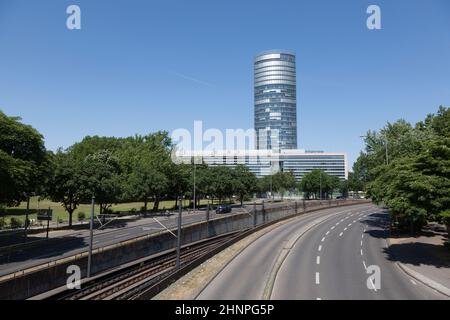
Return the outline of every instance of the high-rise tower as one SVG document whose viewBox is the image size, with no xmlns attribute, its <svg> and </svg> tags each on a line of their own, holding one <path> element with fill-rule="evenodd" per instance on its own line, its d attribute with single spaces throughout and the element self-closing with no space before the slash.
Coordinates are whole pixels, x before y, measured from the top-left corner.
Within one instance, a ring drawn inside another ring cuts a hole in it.
<svg viewBox="0 0 450 320">
<path fill-rule="evenodd" d="M 256 144 L 258 149 L 273 149 L 279 147 L 279 149 L 297 149 L 297 143 L 296 76 L 296 58 L 294 53 L 281 50 L 272 50 L 260 54 L 255 57 L 254 64 L 254 93 L 255 115 L 254 121 L 257 138 Z"/>
</svg>

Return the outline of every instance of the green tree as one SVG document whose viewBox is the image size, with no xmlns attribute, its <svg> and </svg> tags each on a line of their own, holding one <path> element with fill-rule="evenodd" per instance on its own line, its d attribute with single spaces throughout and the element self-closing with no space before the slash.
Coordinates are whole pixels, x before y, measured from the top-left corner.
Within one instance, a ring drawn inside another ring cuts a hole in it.
<svg viewBox="0 0 450 320">
<path fill-rule="evenodd" d="M 87 156 L 82 163 L 83 168 L 80 188 L 82 186 L 84 195 L 94 195 L 96 200 L 100 207 L 100 214 L 103 214 L 113 204 L 118 203 L 122 194 L 123 186 L 120 177 L 120 165 L 118 159 L 113 155 L 111 151 L 103 150 Z M 85 200 L 90 200 L 87 196 Z"/>
<path fill-rule="evenodd" d="M 245 165 L 239 165 L 234 168 L 233 173 L 234 176 L 233 189 L 234 194 L 238 196 L 241 206 L 243 205 L 244 198 L 251 195 L 255 191 L 257 190 L 257 179 L 254 173 L 251 172 Z"/>
<path fill-rule="evenodd" d="M 84 190 L 80 185 L 82 178 L 82 166 L 72 155 L 72 153 L 66 152 L 59 150 L 52 159 L 53 167 L 53 171 L 46 186 L 45 195 L 55 202 L 60 202 L 69 215 L 69 226 L 72 226 L 73 218 L 73 213 L 78 207 L 85 197 Z"/>
<path fill-rule="evenodd" d="M 9 117 L 0 111 L 0 204 L 14 206 L 19 205 L 21 201 L 25 201 L 29 195 L 40 192 L 43 185 L 45 185 L 48 172 L 51 167 L 49 164 L 49 154 L 45 149 L 42 135 L 36 130 L 30 126 L 21 123 L 19 117 Z"/>
</svg>

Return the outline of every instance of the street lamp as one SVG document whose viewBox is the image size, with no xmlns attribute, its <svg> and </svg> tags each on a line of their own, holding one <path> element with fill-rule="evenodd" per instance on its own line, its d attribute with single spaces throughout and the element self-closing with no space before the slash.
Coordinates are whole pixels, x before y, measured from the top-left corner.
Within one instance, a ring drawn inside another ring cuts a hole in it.
<svg viewBox="0 0 450 320">
<path fill-rule="evenodd" d="M 320 200 L 322 200 L 322 170 L 320 170 Z"/>
<path fill-rule="evenodd" d="M 87 278 L 90 278 L 91 276 L 92 255 L 93 245 L 93 232 L 94 218 L 95 200 L 95 196 L 92 196 L 91 202 L 91 206 L 90 225 L 90 231 L 89 246 L 88 259 L 87 274 Z"/>
</svg>

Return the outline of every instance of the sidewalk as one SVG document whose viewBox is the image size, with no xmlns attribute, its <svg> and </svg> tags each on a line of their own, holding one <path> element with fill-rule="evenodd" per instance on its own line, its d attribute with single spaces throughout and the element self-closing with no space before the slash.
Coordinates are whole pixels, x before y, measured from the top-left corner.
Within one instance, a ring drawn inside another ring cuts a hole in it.
<svg viewBox="0 0 450 320">
<path fill-rule="evenodd" d="M 446 233 L 441 231 L 441 229 L 427 229 L 419 237 L 397 237 L 388 239 L 390 259 L 398 263 L 401 269 L 412 277 L 441 293 L 450 297 L 450 250 L 442 244 L 447 240 Z"/>
</svg>

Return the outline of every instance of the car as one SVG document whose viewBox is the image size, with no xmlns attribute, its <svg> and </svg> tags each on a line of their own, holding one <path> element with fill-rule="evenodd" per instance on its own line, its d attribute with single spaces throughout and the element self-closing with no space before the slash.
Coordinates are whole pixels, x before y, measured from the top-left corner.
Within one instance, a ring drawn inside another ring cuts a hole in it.
<svg viewBox="0 0 450 320">
<path fill-rule="evenodd" d="M 231 213 L 232 211 L 232 207 L 229 205 L 219 205 L 216 209 L 216 214 L 222 214 Z"/>
<path fill-rule="evenodd" d="M 343 196 L 337 196 L 336 199 L 339 200 L 344 200 L 347 198 Z"/>
</svg>

